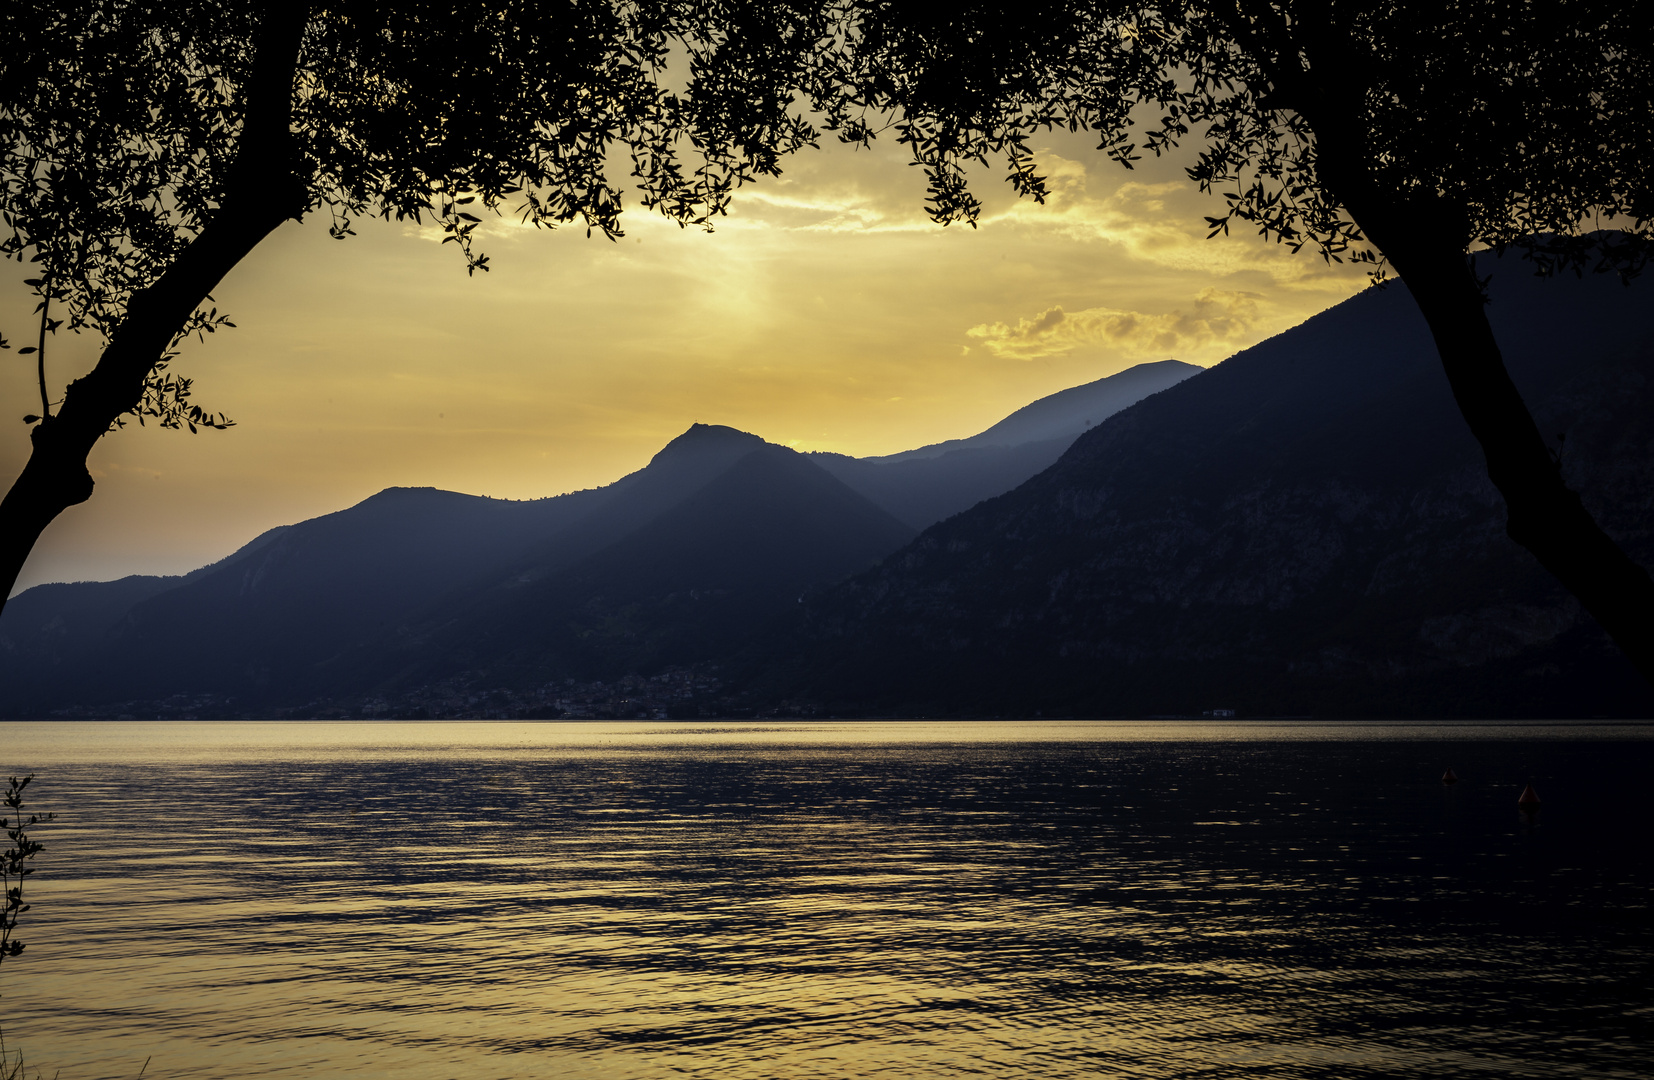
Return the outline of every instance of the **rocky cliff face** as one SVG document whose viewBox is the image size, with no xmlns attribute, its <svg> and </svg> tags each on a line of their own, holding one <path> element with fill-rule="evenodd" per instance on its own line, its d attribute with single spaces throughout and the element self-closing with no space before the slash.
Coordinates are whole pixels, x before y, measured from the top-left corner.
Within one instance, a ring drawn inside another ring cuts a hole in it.
<svg viewBox="0 0 1654 1080">
<path fill-rule="evenodd" d="M 1402 286 L 1365 294 L 1128 410 L 1079 440 L 1057 464 L 1018 489 L 932 528 L 881 566 L 812 601 L 806 629 L 807 676 L 793 689 L 844 705 L 926 712 L 1186 713 L 1221 707 L 1272 713 L 1586 715 L 1648 708 L 1648 694 L 1579 607 L 1503 531 L 1503 508 L 1451 398 L 1427 332 Z M 1496 266 L 1492 313 L 1509 365 L 1545 432 L 1560 434 L 1563 470 L 1605 526 L 1646 565 L 1654 563 L 1654 336 L 1641 324 L 1650 289 L 1604 279 L 1540 281 L 1509 264 Z"/>
</svg>

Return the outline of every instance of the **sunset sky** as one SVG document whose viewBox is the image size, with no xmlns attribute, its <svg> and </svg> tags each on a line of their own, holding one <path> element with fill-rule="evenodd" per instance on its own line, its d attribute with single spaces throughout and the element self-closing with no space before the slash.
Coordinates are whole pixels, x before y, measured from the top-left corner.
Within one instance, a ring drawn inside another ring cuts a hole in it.
<svg viewBox="0 0 1654 1080">
<path fill-rule="evenodd" d="M 791 160 L 786 175 L 739 191 L 731 216 L 709 234 L 630 210 L 621 242 L 490 221 L 477 234 L 495 269 L 471 278 L 435 228 L 367 221 L 345 242 L 330 240 L 324 219 L 285 226 L 234 271 L 214 297 L 239 327 L 187 348 L 174 369 L 196 379 L 197 401 L 238 421 L 233 430 L 193 435 L 132 427 L 105 439 L 90 462 L 98 490 L 46 532 L 18 583 L 112 578 L 131 573 L 180 573 L 221 557 L 267 528 L 342 509 L 389 485 L 432 486 L 504 498 L 535 498 L 608 483 L 637 468 L 693 422 L 727 424 L 800 449 L 879 455 L 975 433 L 1039 396 L 1168 356 L 1208 366 L 1359 291 L 1365 275 L 1242 234 L 1206 241 L 1202 215 L 1216 211 L 1182 176 L 1183 161 L 1152 162 L 1129 173 L 1098 155 L 1083 136 L 1056 135 L 1040 154 L 1055 193 L 1045 206 L 1014 201 L 997 173 L 983 172 L 976 187 L 987 206 L 979 229 L 933 226 L 923 214 L 924 179 L 892 141 L 866 152 L 835 145 Z M 31 363 L 9 352 L 0 376 L 9 419 L 0 430 L 0 464 L 8 486 L 28 455 L 27 427 L 17 419 L 38 407 Z M 96 341 L 65 336 L 47 348 L 54 393 L 95 361 Z M 31 301 L 15 271 L 0 298 L 0 327 L 15 346 L 33 340 Z"/>
</svg>

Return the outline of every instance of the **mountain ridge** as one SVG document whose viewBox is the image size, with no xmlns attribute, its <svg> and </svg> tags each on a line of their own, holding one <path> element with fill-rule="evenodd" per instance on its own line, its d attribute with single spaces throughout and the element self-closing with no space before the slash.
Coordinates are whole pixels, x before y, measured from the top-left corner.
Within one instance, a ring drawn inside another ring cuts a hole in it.
<svg viewBox="0 0 1654 1080">
<path fill-rule="evenodd" d="M 912 527 L 922 529 L 1016 486 L 1052 465 L 1085 430 L 1147 397 L 1163 391 L 1203 370 L 1195 365 L 1169 360 L 1144 364 L 1037 399 L 977 435 L 881 457 L 857 458 L 820 451 L 810 455 L 822 467 Z"/>
<path fill-rule="evenodd" d="M 1073 438 L 1139 400 L 1205 370 L 1200 366 L 1172 359 L 1135 365 L 1112 375 L 1052 393 L 1018 409 L 976 435 L 928 445 L 895 454 L 858 459 L 881 464 L 937 457 L 957 450 L 1016 446 L 1068 437 Z"/>
<path fill-rule="evenodd" d="M 730 620 L 769 618 L 781 593 L 788 603 L 821 575 L 842 576 L 910 539 L 913 532 L 798 453 L 731 428 L 698 423 L 663 447 L 646 466 L 606 487 L 518 503 L 427 488 L 388 488 L 344 510 L 268 532 L 224 560 L 180 578 L 37 587 L 8 609 L 0 635 L 0 663 L 8 712 L 51 702 L 162 698 L 178 693 L 209 693 L 255 702 L 355 693 L 453 668 L 435 650 L 404 645 L 435 641 L 455 656 L 467 651 L 454 634 L 481 641 L 478 610 L 507 625 L 524 625 L 523 602 L 541 584 L 562 598 L 563 621 L 572 625 L 603 598 L 597 593 L 570 600 L 571 582 L 599 577 L 600 592 L 673 566 L 693 585 L 699 572 L 724 575 L 709 591 L 737 596 L 736 613 L 704 632 L 705 642 L 723 640 Z M 557 637 L 572 659 L 551 657 L 541 664 L 549 673 L 607 660 Z M 672 562 L 695 527 L 706 533 L 722 527 L 723 540 L 702 546 L 693 565 Z M 714 550 L 747 550 L 740 564 L 753 588 L 741 589 Z M 747 542 L 790 514 L 793 532 L 770 539 L 767 552 Z M 728 521 L 709 509 L 693 520 L 695 507 L 722 491 Z M 800 497 L 836 509 L 807 523 Z M 73 636 L 58 631 L 64 608 L 81 623 Z M 602 567 L 632 551 L 630 568 Z M 743 465 L 774 462 L 768 473 Z M 634 551 L 641 536 L 654 547 Z"/>
<path fill-rule="evenodd" d="M 673 698 L 680 714 L 1122 715 L 1237 708 L 1246 713 L 1358 715 L 1577 715 L 1654 709 L 1648 692 L 1569 597 L 1503 534 L 1502 507 L 1444 381 L 1432 340 L 1401 285 L 1371 289 L 1202 373 L 1147 364 L 1127 406 L 1075 437 L 874 460 L 797 453 L 724 425 L 693 424 L 636 471 L 604 487 L 518 503 L 425 488 L 389 488 L 343 511 L 268 531 L 225 559 L 180 578 L 40 586 L 17 597 L 0 622 L 0 710 L 12 715 L 163 699 L 204 692 L 227 716 L 322 708 L 376 715 L 464 715 L 487 700 L 493 715 L 636 715 L 604 686 L 717 686 L 715 698 Z M 1490 311 L 1511 371 L 1543 430 L 1568 433 L 1562 467 L 1607 528 L 1645 566 L 1654 555 L 1654 337 L 1641 317 L 1651 290 L 1592 278 L 1542 282 L 1483 255 L 1493 285 Z M 960 510 L 946 468 L 995 493 Z"/>
</svg>

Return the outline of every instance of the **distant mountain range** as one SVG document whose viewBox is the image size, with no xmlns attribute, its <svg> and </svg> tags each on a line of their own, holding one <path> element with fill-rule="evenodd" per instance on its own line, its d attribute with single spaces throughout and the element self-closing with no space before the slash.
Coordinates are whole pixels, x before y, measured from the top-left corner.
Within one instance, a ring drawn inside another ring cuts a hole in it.
<svg viewBox="0 0 1654 1080">
<path fill-rule="evenodd" d="M 1084 431 L 1146 397 L 1166 389 L 1203 370 L 1194 365 L 1169 360 L 1137 366 L 1110 377 L 1053 394 L 1022 408 L 977 436 L 935 444 L 893 455 L 857 459 L 827 452 L 810 455 L 824 469 L 901 520 L 920 530 L 1014 487 L 1053 464 Z"/>
<path fill-rule="evenodd" d="M 347 510 L 265 533 L 230 557 L 182 577 L 133 577 L 111 582 L 42 585 L 12 598 L 0 620 L 0 711 L 13 715 L 68 709 L 153 712 L 157 703 L 183 695 L 189 710 L 219 713 L 338 700 L 403 702 L 444 679 L 522 687 L 613 679 L 633 671 L 707 663 L 744 648 L 756 631 L 792 613 L 805 591 L 843 578 L 899 548 L 936 519 L 1015 486 L 1043 468 L 1092 423 L 1201 369 L 1171 361 L 1143 366 L 1036 402 L 981 435 L 885 460 L 799 454 L 734 429 L 696 424 L 660 451 L 647 467 L 603 488 L 522 503 L 427 489 L 389 489 Z"/>
<path fill-rule="evenodd" d="M 1503 507 L 1456 409 L 1427 331 L 1403 285 L 1369 290 L 1205 372 L 1174 362 L 1147 365 L 1038 401 L 977 436 L 876 459 L 797 453 L 727 427 L 694 425 L 641 470 L 603 488 L 521 503 L 422 489 L 391 489 L 338 513 L 270 531 L 228 558 L 183 577 L 40 586 L 13 599 L 0 618 L 0 715 L 1034 715 L 1159 715 L 1234 709 L 1245 715 L 1570 716 L 1650 714 L 1654 697 L 1577 605 L 1503 531 Z M 1557 448 L 1564 473 L 1602 523 L 1645 566 L 1654 562 L 1654 285 L 1601 276 L 1537 280 L 1522 262 L 1484 256 L 1479 271 L 1492 275 L 1490 314 L 1514 379 Z"/>
</svg>

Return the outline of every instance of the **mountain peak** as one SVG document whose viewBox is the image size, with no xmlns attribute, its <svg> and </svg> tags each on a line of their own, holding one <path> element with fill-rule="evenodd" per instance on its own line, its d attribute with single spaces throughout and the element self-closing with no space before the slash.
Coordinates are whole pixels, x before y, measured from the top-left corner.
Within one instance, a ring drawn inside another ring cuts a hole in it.
<svg viewBox="0 0 1654 1080">
<path fill-rule="evenodd" d="M 755 435 L 724 425 L 694 423 L 682 434 L 671 440 L 655 457 L 675 453 L 739 448 L 749 452 L 766 445 L 765 440 Z"/>
<path fill-rule="evenodd" d="M 657 452 L 646 467 L 621 482 L 661 484 L 676 497 L 684 496 L 708 482 L 744 456 L 770 445 L 759 437 L 728 426 L 696 423 Z"/>
</svg>

